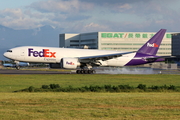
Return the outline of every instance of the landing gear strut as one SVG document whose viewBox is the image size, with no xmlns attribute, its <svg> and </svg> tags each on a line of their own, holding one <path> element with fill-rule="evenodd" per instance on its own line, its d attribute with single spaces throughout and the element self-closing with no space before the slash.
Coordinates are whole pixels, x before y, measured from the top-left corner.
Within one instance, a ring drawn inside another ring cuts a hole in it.
<svg viewBox="0 0 180 120">
<path fill-rule="evenodd" d="M 16 65 L 15 68 L 18 70 L 20 70 L 20 66 Z"/>
<path fill-rule="evenodd" d="M 79 74 L 94 74 L 95 72 L 95 70 L 85 70 L 81 69 L 83 70 L 77 70 L 76 73 Z"/>
<path fill-rule="evenodd" d="M 14 61 L 16 65 L 15 66 L 16 69 L 19 70 L 20 70 L 19 61 Z"/>
</svg>

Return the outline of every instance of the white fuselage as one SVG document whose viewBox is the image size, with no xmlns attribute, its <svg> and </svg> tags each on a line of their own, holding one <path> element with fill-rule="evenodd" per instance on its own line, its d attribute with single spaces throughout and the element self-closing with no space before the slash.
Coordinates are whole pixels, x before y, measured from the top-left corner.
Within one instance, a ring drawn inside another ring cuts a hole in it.
<svg viewBox="0 0 180 120">
<path fill-rule="evenodd" d="M 64 58 L 76 58 L 90 56 L 106 55 L 109 54 L 122 53 L 119 51 L 113 51 L 99 50 L 81 49 L 64 48 L 46 47 L 45 47 L 26 46 L 23 47 L 20 47 L 14 48 L 9 51 L 4 53 L 4 56 L 15 61 L 30 62 L 49 63 L 60 63 L 61 59 Z M 120 57 L 118 57 L 104 61 L 98 60 L 101 62 L 102 66 L 122 66 L 126 65 L 129 61 L 133 59 L 136 53 L 129 53 L 131 54 L 126 54 Z"/>
</svg>

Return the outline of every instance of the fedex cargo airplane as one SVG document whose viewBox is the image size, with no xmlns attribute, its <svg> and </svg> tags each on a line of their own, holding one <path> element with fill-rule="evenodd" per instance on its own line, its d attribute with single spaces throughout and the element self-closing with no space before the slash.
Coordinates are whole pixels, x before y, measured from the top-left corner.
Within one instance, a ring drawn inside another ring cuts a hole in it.
<svg viewBox="0 0 180 120">
<path fill-rule="evenodd" d="M 77 69 L 75 73 L 82 74 L 89 74 L 94 73 L 93 67 L 100 66 L 131 66 L 138 65 L 155 62 L 159 62 L 164 60 L 167 56 L 156 56 L 156 54 L 166 31 L 166 29 L 161 29 L 137 51 L 129 52 L 112 51 L 100 50 L 80 49 L 64 48 L 46 47 L 30 46 L 26 46 L 18 47 L 7 50 L 4 54 L 5 57 L 12 60 L 16 63 L 16 68 L 19 69 L 18 63 L 20 62 L 39 63 L 48 63 L 50 64 L 50 68 L 56 68 L 73 69 Z"/>
</svg>

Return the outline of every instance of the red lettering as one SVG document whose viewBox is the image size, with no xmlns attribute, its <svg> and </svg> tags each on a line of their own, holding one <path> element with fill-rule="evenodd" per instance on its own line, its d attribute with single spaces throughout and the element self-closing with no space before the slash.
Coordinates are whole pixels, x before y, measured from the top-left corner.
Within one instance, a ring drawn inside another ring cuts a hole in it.
<svg viewBox="0 0 180 120">
<path fill-rule="evenodd" d="M 55 54 L 57 53 L 55 52 L 50 52 L 51 56 L 49 57 L 53 57 L 56 58 Z"/>
<path fill-rule="evenodd" d="M 155 43 L 154 42 L 154 47 L 158 47 L 159 46 Z"/>
<path fill-rule="evenodd" d="M 49 52 L 49 49 L 43 49 L 44 53 L 44 57 L 49 57 L 49 55 L 47 54 L 49 54 L 48 50 Z"/>
</svg>

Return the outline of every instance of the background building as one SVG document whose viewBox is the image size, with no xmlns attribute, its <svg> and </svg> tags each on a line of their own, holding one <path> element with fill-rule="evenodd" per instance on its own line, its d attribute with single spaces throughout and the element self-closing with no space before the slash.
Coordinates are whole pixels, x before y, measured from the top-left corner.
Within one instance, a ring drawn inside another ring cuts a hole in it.
<svg viewBox="0 0 180 120">
<path fill-rule="evenodd" d="M 174 33 L 176 34 L 172 34 L 172 55 L 175 56 L 180 57 L 180 33 Z"/>
<path fill-rule="evenodd" d="M 136 51 L 152 37 L 155 33 L 156 32 L 93 32 L 91 33 L 70 34 L 60 34 L 59 37 L 59 45 L 60 47 L 71 48 L 82 48 L 85 46 L 89 48 L 90 49 L 110 50 L 123 51 Z M 163 56 L 167 56 L 171 55 L 171 33 L 166 33 L 164 36 L 164 37 L 157 55 Z"/>
</svg>

